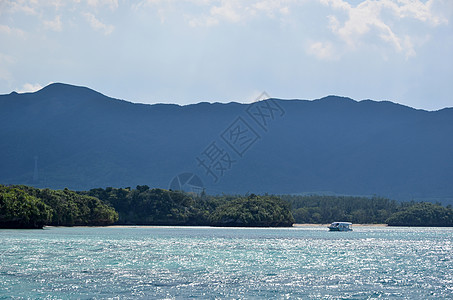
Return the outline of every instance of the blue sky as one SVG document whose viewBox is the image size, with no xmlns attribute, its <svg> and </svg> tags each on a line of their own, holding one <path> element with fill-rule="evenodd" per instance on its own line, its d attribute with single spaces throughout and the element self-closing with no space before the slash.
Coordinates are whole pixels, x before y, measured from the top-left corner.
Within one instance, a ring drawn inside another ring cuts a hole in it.
<svg viewBox="0 0 453 300">
<path fill-rule="evenodd" d="M 252 0 L 246 1 L 174 0 L 120 1 L 116 0 L 18 1 L 0 0 L 0 94 L 7 94 L 14 90 L 19 92 L 34 91 L 52 82 L 61 82 L 90 87 L 109 96 L 134 102 L 190 104 L 202 101 L 217 102 L 251 102 L 265 90 L 272 97 L 290 99 L 314 99 L 333 94 L 357 99 L 388 100 L 417 108 L 432 110 L 453 106 L 453 0 L 398 0 L 350 0 Z"/>
</svg>

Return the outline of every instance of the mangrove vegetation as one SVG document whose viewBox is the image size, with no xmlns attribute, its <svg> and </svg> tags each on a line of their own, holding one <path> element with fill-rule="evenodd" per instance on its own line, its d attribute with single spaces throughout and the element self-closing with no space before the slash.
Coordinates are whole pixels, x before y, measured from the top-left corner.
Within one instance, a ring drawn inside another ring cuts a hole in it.
<svg viewBox="0 0 453 300">
<path fill-rule="evenodd" d="M 39 189 L 27 186 L 11 186 L 9 187 L 0 185 L 0 227 L 7 228 L 41 228 L 45 225 L 62 226 L 91 226 L 108 225 L 112 224 L 118 220 L 118 214 L 115 209 L 97 198 L 79 194 L 73 191 L 67 189 L 61 190 Z"/>
<path fill-rule="evenodd" d="M 27 186 L 0 186 L 0 228 L 41 228 L 46 225 L 63 226 L 101 226 L 113 224 L 132 225 L 184 225 L 217 226 L 272 227 L 290 226 L 294 223 L 326 224 L 335 221 L 348 221 L 354 223 L 383 223 L 393 226 L 453 226 L 453 209 L 449 206 L 445 207 L 439 204 L 419 202 L 400 202 L 380 197 L 323 196 L 317 195 L 306 196 L 294 195 L 221 195 L 215 196 L 204 193 L 200 195 L 150 187 L 146 185 L 140 185 L 135 188 L 100 188 L 84 191 L 40 189 Z"/>
</svg>

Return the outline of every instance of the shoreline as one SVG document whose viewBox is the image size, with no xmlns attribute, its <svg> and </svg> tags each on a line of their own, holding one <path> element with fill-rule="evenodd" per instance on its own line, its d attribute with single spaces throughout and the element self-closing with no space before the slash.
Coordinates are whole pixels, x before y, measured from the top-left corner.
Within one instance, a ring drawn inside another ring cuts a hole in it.
<svg viewBox="0 0 453 300">
<path fill-rule="evenodd" d="M 388 227 L 388 224 L 357 224 L 353 223 L 352 225 L 353 229 L 355 227 Z M 301 224 L 293 224 L 293 227 L 309 227 L 324 226 L 328 226 L 331 224 L 318 224 L 305 223 Z"/>
<path fill-rule="evenodd" d="M 107 225 L 105 226 L 44 226 L 44 230 L 46 228 L 70 227 L 79 228 L 87 227 L 100 228 L 158 228 L 179 227 L 183 228 L 185 227 L 214 228 L 219 228 L 215 226 L 211 226 L 181 225 Z M 312 227 L 326 227 L 331 224 L 320 224 L 304 223 L 302 224 L 294 224 L 290 227 L 224 227 L 227 228 L 283 228 L 289 228 Z M 353 224 L 352 227 L 388 227 L 388 224 Z"/>
</svg>

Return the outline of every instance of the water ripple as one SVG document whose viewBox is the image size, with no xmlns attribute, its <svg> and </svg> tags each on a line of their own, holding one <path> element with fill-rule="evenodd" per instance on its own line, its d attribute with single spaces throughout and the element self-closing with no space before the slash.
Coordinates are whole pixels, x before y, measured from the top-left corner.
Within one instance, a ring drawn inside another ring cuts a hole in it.
<svg viewBox="0 0 453 300">
<path fill-rule="evenodd" d="M 75 298 L 107 299 L 152 298 L 314 298 L 332 299 L 399 298 L 422 299 L 453 298 L 453 230 L 446 228 L 387 228 L 363 227 L 347 233 L 332 233 L 321 227 L 284 229 L 255 229 L 178 227 L 144 228 L 113 228 L 52 228 L 40 231 L 0 230 L 1 243 L 0 248 L 0 298 L 44 298 L 48 299 Z"/>
</svg>

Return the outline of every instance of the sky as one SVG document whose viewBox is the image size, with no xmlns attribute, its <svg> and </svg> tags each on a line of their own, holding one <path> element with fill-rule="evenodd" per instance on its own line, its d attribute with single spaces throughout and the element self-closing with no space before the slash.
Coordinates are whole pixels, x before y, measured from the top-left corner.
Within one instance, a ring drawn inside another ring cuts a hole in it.
<svg viewBox="0 0 453 300">
<path fill-rule="evenodd" d="M 201 102 L 252 102 L 264 91 L 273 98 L 292 99 L 315 99 L 330 95 L 346 96 L 355 99 L 387 100 L 420 109 L 435 110 L 453 106 L 453 0 L 447 0 L 245 0 L 241 1 L 181 0 L 156 0 L 134 1 L 108 0 L 46 0 L 0 1 L 0 94 L 36 91 L 54 81 L 89 87 L 111 97 L 142 103 L 174 103 L 182 105 Z"/>
</svg>

